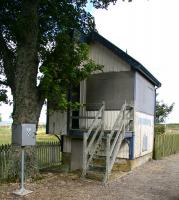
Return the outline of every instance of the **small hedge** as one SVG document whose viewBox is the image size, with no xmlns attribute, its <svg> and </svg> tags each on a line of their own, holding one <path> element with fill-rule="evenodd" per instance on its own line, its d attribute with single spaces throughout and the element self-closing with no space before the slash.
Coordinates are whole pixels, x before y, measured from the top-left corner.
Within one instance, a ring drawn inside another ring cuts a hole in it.
<svg viewBox="0 0 179 200">
<path fill-rule="evenodd" d="M 8 145 L 1 145 L 0 148 L 0 181 L 15 181 L 19 178 L 20 178 L 21 173 L 20 169 L 21 165 L 21 148 L 16 146 Z M 35 149 L 32 147 L 26 147 L 25 150 L 25 167 L 26 177 L 31 178 L 36 178 L 38 175 L 39 177 L 39 172 L 37 159 L 37 155 Z"/>
<path fill-rule="evenodd" d="M 165 133 L 165 125 L 163 124 L 157 124 L 156 123 L 155 128 L 154 130 L 156 135 L 160 135 Z"/>
</svg>

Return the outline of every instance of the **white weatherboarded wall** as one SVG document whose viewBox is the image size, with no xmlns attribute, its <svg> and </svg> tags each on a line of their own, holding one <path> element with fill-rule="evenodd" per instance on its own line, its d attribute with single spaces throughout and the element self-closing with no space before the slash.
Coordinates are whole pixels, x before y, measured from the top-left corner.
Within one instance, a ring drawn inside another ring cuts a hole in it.
<svg viewBox="0 0 179 200">
<path fill-rule="evenodd" d="M 134 150 L 134 154 L 135 158 L 138 157 L 151 153 L 153 151 L 154 131 L 154 121 L 155 101 L 155 86 L 140 74 L 137 71 L 135 74 L 135 104 L 134 125 L 134 131 L 135 135 Z"/>
<path fill-rule="evenodd" d="M 94 59 L 95 63 L 100 64 L 104 66 L 103 71 L 104 72 L 111 72 L 130 71 L 131 67 L 116 55 L 109 50 L 98 42 L 93 42 L 95 43 L 90 44 L 90 49 L 89 56 L 93 61 Z M 67 133 L 67 113 L 65 112 L 63 113 L 59 111 L 55 112 L 54 112 L 49 115 L 49 133 L 53 134 L 57 134 L 61 133 L 62 135 L 66 135 Z M 110 130 L 115 121 L 116 118 L 119 112 L 119 110 L 117 111 L 113 110 L 115 111 L 106 111 L 105 114 L 105 121 L 106 121 L 105 125 L 105 129 Z M 86 102 L 86 81 L 82 81 L 80 85 L 80 102 L 85 104 Z M 84 122 L 84 120 L 80 120 L 80 128 L 88 128 L 92 120 L 91 120 Z M 94 116 L 96 112 L 94 111 L 83 112 L 83 115 Z M 94 73 L 101 73 L 101 71 L 97 72 Z"/>
<path fill-rule="evenodd" d="M 137 111 L 145 113 L 152 115 L 154 115 L 155 105 L 155 89 L 154 85 L 153 85 L 145 78 L 137 72 L 135 74 L 135 106 L 137 110 Z"/>
<path fill-rule="evenodd" d="M 125 62 L 116 55 L 113 53 L 108 49 L 104 46 L 97 42 L 93 42 L 95 43 L 90 44 L 90 48 L 89 57 L 93 60 L 94 60 L 96 64 L 104 65 L 103 72 L 115 72 L 126 71 L 130 71 L 131 69 L 131 67 Z M 98 73 L 102 73 L 100 72 L 95 72 Z"/>
<path fill-rule="evenodd" d="M 139 112 L 135 112 L 134 127 L 135 138 L 134 147 L 134 157 L 136 158 L 147 154 L 152 152 L 153 150 L 154 132 L 154 116 Z"/>
<path fill-rule="evenodd" d="M 67 114 L 66 112 L 56 111 L 52 111 L 51 113 L 50 111 L 49 118 L 49 125 L 48 123 L 49 127 L 48 127 L 49 129 L 49 134 L 57 134 L 66 135 L 67 129 Z"/>
<path fill-rule="evenodd" d="M 103 72 L 99 71 L 94 73 L 114 72 L 119 72 L 130 71 L 131 69 L 131 67 L 125 62 L 112 52 L 104 46 L 97 42 L 93 42 L 95 43 L 90 44 L 90 48 L 89 57 L 96 63 L 104 66 L 103 68 Z M 105 129 L 107 130 L 111 130 L 114 123 L 116 119 L 118 114 L 119 114 L 119 110 L 115 110 L 111 111 L 105 111 Z M 80 87 L 80 102 L 84 104 L 86 103 L 86 80 L 85 80 L 81 82 Z M 92 121 L 93 120 L 80 120 L 80 128 L 88 128 L 90 125 Z M 96 112 L 97 111 L 87 111 L 83 110 L 82 112 L 81 110 L 81 115 L 88 116 L 95 116 Z"/>
</svg>

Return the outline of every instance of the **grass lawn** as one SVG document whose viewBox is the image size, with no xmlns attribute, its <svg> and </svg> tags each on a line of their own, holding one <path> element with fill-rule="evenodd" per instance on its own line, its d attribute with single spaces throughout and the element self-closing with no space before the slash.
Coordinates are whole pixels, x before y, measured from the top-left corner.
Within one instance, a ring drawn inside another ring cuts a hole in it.
<svg viewBox="0 0 179 200">
<path fill-rule="evenodd" d="M 179 124 L 167 124 L 166 127 L 166 133 L 173 134 L 179 134 Z"/>
<path fill-rule="evenodd" d="M 173 128 L 174 129 L 179 129 L 179 124 L 174 123 L 172 124 L 167 124 L 167 127 L 171 129 Z"/>
<path fill-rule="evenodd" d="M 0 127 L 0 145 L 5 144 L 10 144 L 11 142 L 11 128 L 10 126 L 8 127 Z M 45 129 L 43 128 L 39 128 L 37 135 L 37 142 L 42 141 L 58 141 L 58 140 L 55 136 L 46 134 L 45 131 Z"/>
<path fill-rule="evenodd" d="M 10 125 L 9 127 L 1 127 L 0 125 L 0 145 L 3 144 L 10 144 L 11 142 L 11 129 Z M 42 141 L 58 141 L 58 140 L 55 136 L 46 134 L 45 132 L 45 128 L 40 128 L 38 129 L 37 138 L 37 142 Z M 172 133 L 178 133 L 179 135 L 179 124 L 167 124 L 166 128 L 166 132 L 171 134 Z"/>
</svg>

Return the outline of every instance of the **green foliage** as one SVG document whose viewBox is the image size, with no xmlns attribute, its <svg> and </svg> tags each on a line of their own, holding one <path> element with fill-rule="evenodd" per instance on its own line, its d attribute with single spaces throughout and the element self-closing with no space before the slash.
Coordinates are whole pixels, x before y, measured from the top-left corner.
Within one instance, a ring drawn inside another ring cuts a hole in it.
<svg viewBox="0 0 179 200">
<path fill-rule="evenodd" d="M 3 102 L 4 103 L 8 103 L 7 90 L 5 89 L 1 89 L 0 92 L 0 103 Z"/>
<path fill-rule="evenodd" d="M 39 170 L 48 168 L 56 166 L 60 167 L 59 166 L 61 163 L 61 150 L 59 145 L 59 141 L 53 142 L 48 141 L 44 142 L 38 142 L 36 146 L 28 147 L 25 148 L 25 179 L 30 178 L 34 180 L 39 180 L 41 177 L 39 173 Z M 16 146 L 8 145 L 0 145 L 0 182 L 4 181 L 8 182 L 17 181 L 17 180 L 20 176 L 20 166 L 21 148 Z"/>
<path fill-rule="evenodd" d="M 86 10 L 86 6 L 89 1 L 85 0 L 75 0 L 71 1 L 63 0 L 18 0 L 14 1 L 10 0 L 1 0 L 0 3 L 0 85 L 9 86 L 13 97 L 13 110 L 12 117 L 14 123 L 30 122 L 37 123 L 42 106 L 47 98 L 52 109 L 59 109 L 63 110 L 70 106 L 78 107 L 77 102 L 68 102 L 67 95 L 68 91 L 78 86 L 79 82 L 88 77 L 93 71 L 100 70 L 102 66 L 96 65 L 93 61 L 88 58 L 88 46 L 81 41 L 80 36 L 86 36 L 96 30 L 93 16 Z M 110 3 L 116 3 L 116 0 L 90 0 L 95 8 L 103 8 L 107 9 Z M 5 89 L 0 95 L 0 101 L 6 101 Z M 33 111 L 29 112 L 30 108 Z M 41 73 L 39 76 L 39 70 Z"/>
<path fill-rule="evenodd" d="M 21 154 L 21 148 L 16 146 L 6 145 L 1 145 L 0 148 L 0 159 L 1 157 L 0 166 L 0 180 L 3 179 L 1 180 L 12 182 L 16 181 L 19 179 L 21 171 L 20 172 L 20 168 L 21 160 L 20 162 Z M 26 147 L 25 150 L 25 164 L 26 178 L 32 178 L 38 176 L 39 172 L 37 158 L 37 154 L 34 147 Z"/>
<path fill-rule="evenodd" d="M 88 58 L 88 46 L 80 41 L 80 35 L 86 35 L 95 30 L 95 25 L 93 16 L 86 11 L 87 0 L 76 1 L 56 0 L 39 0 L 41 1 L 34 0 L 33 3 L 29 0 L 25 1 L 17 0 L 18 1 L 4 0 L 0 2 L 0 75 L 3 75 L 3 82 L 0 78 L 0 84 L 11 88 L 14 99 L 22 93 L 20 92 L 17 96 L 16 91 L 23 91 L 17 88 L 22 80 L 20 76 L 24 77 L 27 70 L 31 71 L 29 76 L 32 76 L 31 82 L 27 83 L 30 85 L 37 86 L 37 91 L 38 99 L 44 101 L 46 97 L 52 102 L 53 106 L 51 107 L 58 109 L 66 109 L 73 102 L 67 102 L 66 94 L 68 90 L 72 85 L 76 87 L 80 81 L 84 79 L 95 70 L 101 69 L 101 67 Z M 92 0 L 91 3 L 97 8 L 107 8 L 110 3 L 115 3 L 115 0 Z M 25 63 L 29 67 L 25 70 L 17 73 L 19 63 Z M 0 93 L 0 101 L 4 101 L 7 102 L 6 90 L 2 90 Z M 27 52 L 27 49 L 30 53 L 28 58 L 21 56 L 21 52 Z M 38 77 L 39 65 L 42 76 Z M 37 79 L 41 83 L 37 84 Z M 27 86 L 28 90 L 32 86 Z"/>
<path fill-rule="evenodd" d="M 2 117 L 0 112 L 0 123 L 2 121 Z"/>
<path fill-rule="evenodd" d="M 107 8 L 111 2 L 114 4 L 118 1 L 116 0 L 92 0 L 89 2 L 93 3 L 94 7 L 99 8 L 103 8 L 107 9 Z M 132 2 L 132 0 L 128 0 L 128 2 Z M 126 0 L 122 0 L 124 1 Z"/>
<path fill-rule="evenodd" d="M 157 101 L 156 104 L 156 123 L 161 123 L 165 122 L 165 121 L 168 116 L 172 111 L 174 107 L 174 103 L 173 103 L 170 105 L 168 105 L 162 101 L 161 102 Z"/>
<path fill-rule="evenodd" d="M 40 71 L 43 75 L 41 78 L 41 89 L 51 103 L 50 104 L 52 109 L 61 109 L 61 110 L 65 109 L 69 106 L 77 106 L 71 102 L 67 102 L 67 93 L 69 88 L 78 86 L 81 80 L 85 79 L 90 74 L 94 71 L 102 69 L 102 66 L 95 64 L 92 60 L 88 58 L 89 49 L 86 43 L 80 43 L 80 37 L 76 36 L 75 38 L 71 38 L 68 34 L 64 33 L 60 33 L 57 38 L 56 43 L 56 48 L 52 52 L 47 55 L 47 61 L 40 67 Z"/>
<path fill-rule="evenodd" d="M 159 135 L 160 134 L 164 134 L 165 132 L 165 125 L 163 124 L 156 124 L 154 128 L 154 130 L 155 134 Z"/>
</svg>

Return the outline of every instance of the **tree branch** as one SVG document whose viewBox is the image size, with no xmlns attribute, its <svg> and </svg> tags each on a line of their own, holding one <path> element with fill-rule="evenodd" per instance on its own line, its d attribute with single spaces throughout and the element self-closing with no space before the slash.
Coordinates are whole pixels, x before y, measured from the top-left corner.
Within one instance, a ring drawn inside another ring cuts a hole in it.
<svg viewBox="0 0 179 200">
<path fill-rule="evenodd" d="M 8 81 L 4 81 L 0 80 L 0 85 L 9 86 L 7 82 Z"/>
<path fill-rule="evenodd" d="M 1 33 L 0 38 L 0 54 L 2 58 L 3 62 L 3 66 L 5 74 L 6 74 L 7 80 L 7 85 L 10 86 L 13 91 L 14 88 L 14 73 L 15 75 L 14 70 L 15 72 L 14 62 L 15 58 L 14 53 L 13 51 L 9 49 L 4 38 Z"/>
</svg>

